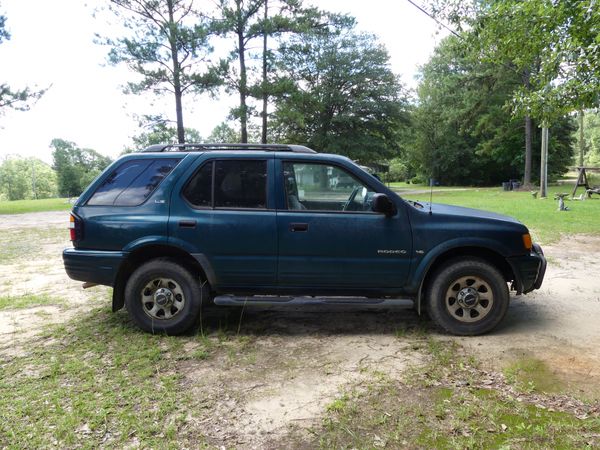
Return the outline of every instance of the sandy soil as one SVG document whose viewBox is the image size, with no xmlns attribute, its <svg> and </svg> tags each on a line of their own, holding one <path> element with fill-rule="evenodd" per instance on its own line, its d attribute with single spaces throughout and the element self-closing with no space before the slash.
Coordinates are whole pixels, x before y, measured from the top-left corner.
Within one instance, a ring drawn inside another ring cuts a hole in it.
<svg viewBox="0 0 600 450">
<path fill-rule="evenodd" d="M 280 433 L 295 427 L 303 429 L 317 422 L 328 404 L 343 392 L 364 388 L 380 375 L 390 378 L 400 377 L 407 367 L 420 361 L 421 355 L 411 347 L 411 340 L 397 335 L 397 329 L 411 328 L 423 322 L 411 311 L 397 309 L 365 310 L 330 305 L 303 309 L 279 307 L 245 309 L 239 334 L 252 336 L 252 352 L 233 355 L 222 354 L 207 361 L 182 360 L 176 370 L 183 374 L 191 392 L 203 393 L 206 415 L 191 419 L 190 427 L 202 427 L 214 443 L 226 442 L 230 446 L 252 447 L 269 442 L 276 443 Z M 600 280 L 597 257 L 600 253 L 600 237 L 576 236 L 544 248 L 550 262 L 543 289 L 526 296 L 514 297 L 507 318 L 494 333 L 484 336 L 459 339 L 443 335 L 431 328 L 428 332 L 442 339 L 455 339 L 492 369 L 500 369 L 517 358 L 525 356 L 541 359 L 562 380 L 585 392 L 593 392 L 600 384 Z M 2 295 L 45 294 L 62 298 L 69 303 L 11 310 L 0 310 L 0 355 L 19 354 L 24 344 L 36 339 L 46 324 L 66 321 L 102 302 L 109 303 L 108 288 L 99 287 L 84 291 L 80 283 L 68 279 L 62 267 L 61 250 L 69 244 L 66 229 L 63 237 L 45 242 L 37 256 L 26 261 L 17 260 L 0 266 L 0 283 L 4 286 Z M 0 230 L 8 231 L 25 227 L 66 228 L 65 212 L 0 216 Z M 221 311 L 207 312 L 217 316 L 206 319 L 215 323 L 228 316 L 239 317 L 239 312 Z M 186 346 L 199 345 L 191 341 Z"/>
<path fill-rule="evenodd" d="M 520 357 L 531 357 L 543 360 L 559 378 L 586 393 L 599 395 L 600 386 L 600 236 L 575 236 L 563 238 L 559 243 L 543 247 L 548 260 L 548 269 L 542 288 L 525 296 L 513 297 L 507 317 L 495 332 L 488 335 L 459 340 L 462 344 L 475 353 L 491 367 L 499 368 Z"/>
</svg>

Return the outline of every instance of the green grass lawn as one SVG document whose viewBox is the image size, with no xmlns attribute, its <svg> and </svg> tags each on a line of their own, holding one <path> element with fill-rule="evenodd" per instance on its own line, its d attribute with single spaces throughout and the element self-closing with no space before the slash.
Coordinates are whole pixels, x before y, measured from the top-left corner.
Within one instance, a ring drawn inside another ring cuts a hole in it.
<svg viewBox="0 0 600 450">
<path fill-rule="evenodd" d="M 433 202 L 476 208 L 513 216 L 529 227 L 535 240 L 544 243 L 556 241 L 563 235 L 569 235 L 577 233 L 592 234 L 600 234 L 600 197 L 595 196 L 591 199 L 580 201 L 569 200 L 565 202 L 570 211 L 557 211 L 558 202 L 553 199 L 554 193 L 571 192 L 573 186 L 550 186 L 547 199 L 534 199 L 529 191 L 503 191 L 499 188 L 476 188 L 446 192 L 433 192 Z M 429 194 L 404 194 L 398 189 L 399 194 L 407 199 L 423 201 L 429 201 Z M 580 187 L 578 194 L 584 192 Z"/>
<path fill-rule="evenodd" d="M 72 206 L 66 198 L 50 198 L 52 199 L 30 200 L 4 201 L 0 201 L 0 214 L 16 214 L 32 212 L 53 211 L 70 210 Z"/>
</svg>

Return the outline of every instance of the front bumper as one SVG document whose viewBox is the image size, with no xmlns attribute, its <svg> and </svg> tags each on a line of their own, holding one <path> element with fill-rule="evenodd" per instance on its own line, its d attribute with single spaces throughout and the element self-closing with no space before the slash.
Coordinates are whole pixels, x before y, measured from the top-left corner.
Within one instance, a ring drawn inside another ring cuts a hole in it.
<svg viewBox="0 0 600 450">
<path fill-rule="evenodd" d="M 118 251 L 105 251 L 83 250 L 68 248 L 63 251 L 63 259 L 66 272 L 71 279 L 104 285 L 113 286 L 120 267 L 126 256 L 126 253 Z"/>
<path fill-rule="evenodd" d="M 546 259 L 541 248 L 538 244 L 534 244 L 530 254 L 522 256 L 508 258 L 508 261 L 511 266 L 515 277 L 514 286 L 518 294 L 525 294 L 541 287 L 546 271 L 547 263 Z"/>
</svg>

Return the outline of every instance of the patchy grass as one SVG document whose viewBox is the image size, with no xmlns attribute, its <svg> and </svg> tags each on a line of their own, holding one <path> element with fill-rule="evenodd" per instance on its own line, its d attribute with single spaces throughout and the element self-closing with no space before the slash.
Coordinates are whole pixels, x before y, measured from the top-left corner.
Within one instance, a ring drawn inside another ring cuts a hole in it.
<svg viewBox="0 0 600 450">
<path fill-rule="evenodd" d="M 178 368 L 180 361 L 194 360 L 199 364 L 211 364 L 211 360 L 220 353 L 245 354 L 251 345 L 251 339 L 235 335 L 234 326 L 210 330 L 210 335 L 194 334 L 176 337 L 150 335 L 135 328 L 124 313 L 113 314 L 107 307 L 84 314 L 67 324 L 50 326 L 41 337 L 27 346 L 23 355 L 0 361 L 0 448 L 20 448 L 25 442 L 29 448 L 57 447 L 62 448 L 134 447 L 143 448 L 199 448 L 207 445 L 207 441 L 194 420 L 206 412 L 206 399 L 191 396 L 183 374 Z"/>
<path fill-rule="evenodd" d="M 521 390 L 531 392 L 552 393 L 561 392 L 563 389 L 563 385 L 559 379 L 552 372 L 544 362 L 536 358 L 528 356 L 524 356 L 515 360 L 504 369 L 504 374 L 508 382 L 513 384 Z"/>
<path fill-rule="evenodd" d="M 581 415 L 575 410 L 570 410 L 570 401 L 561 402 L 549 397 L 520 397 L 518 392 L 509 391 L 505 382 L 485 380 L 486 373 L 477 369 L 471 359 L 461 356 L 455 344 L 431 340 L 420 339 L 421 348 L 427 350 L 430 358 L 428 363 L 413 370 L 403 382 L 383 377 L 366 389 L 346 393 L 330 404 L 321 425 L 311 430 L 312 440 L 295 437 L 293 447 L 348 448 L 591 448 L 600 445 L 600 418 Z M 541 367 L 538 363 L 520 367 L 527 367 L 526 373 L 532 373 L 528 368 Z"/>
<path fill-rule="evenodd" d="M 49 199 L 31 200 L 0 201 L 0 214 L 16 214 L 32 212 L 53 211 L 70 210 L 72 207 L 67 198 L 53 198 Z"/>
<path fill-rule="evenodd" d="M 67 245 L 69 241 L 68 231 L 66 225 L 64 227 L 34 228 L 30 228 L 19 230 L 3 230 L 0 234 L 0 264 L 9 264 L 19 262 L 26 263 L 27 261 L 39 258 L 41 248 L 45 245 L 54 245 L 62 241 Z"/>
<path fill-rule="evenodd" d="M 569 207 L 570 211 L 557 211 L 557 201 L 553 200 L 554 193 L 571 192 L 572 186 L 550 186 L 548 199 L 534 199 L 528 191 L 503 191 L 499 188 L 474 188 L 466 190 L 458 190 L 450 192 L 434 192 L 433 203 L 442 203 L 462 206 L 491 211 L 515 217 L 530 228 L 536 240 L 546 243 L 557 241 L 563 234 L 570 235 L 579 233 L 590 234 L 600 234 L 600 197 L 593 198 L 583 201 L 566 200 L 565 204 Z M 408 199 L 423 201 L 429 201 L 429 195 L 423 194 L 404 194 L 400 190 L 401 195 Z"/>
<path fill-rule="evenodd" d="M 10 310 L 28 308 L 38 306 L 63 304 L 64 300 L 46 295 L 23 294 L 25 295 L 13 296 L 0 296 L 0 310 L 12 309 Z"/>
</svg>

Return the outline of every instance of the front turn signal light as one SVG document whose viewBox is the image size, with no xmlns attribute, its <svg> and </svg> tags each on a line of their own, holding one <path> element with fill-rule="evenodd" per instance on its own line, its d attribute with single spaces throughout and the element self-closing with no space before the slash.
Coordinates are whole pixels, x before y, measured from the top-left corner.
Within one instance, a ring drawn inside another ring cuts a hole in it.
<svg viewBox="0 0 600 450">
<path fill-rule="evenodd" d="M 522 235 L 522 238 L 525 249 L 530 250 L 532 249 L 532 241 L 531 237 L 529 233 Z"/>
</svg>

